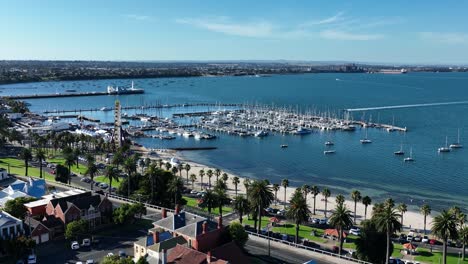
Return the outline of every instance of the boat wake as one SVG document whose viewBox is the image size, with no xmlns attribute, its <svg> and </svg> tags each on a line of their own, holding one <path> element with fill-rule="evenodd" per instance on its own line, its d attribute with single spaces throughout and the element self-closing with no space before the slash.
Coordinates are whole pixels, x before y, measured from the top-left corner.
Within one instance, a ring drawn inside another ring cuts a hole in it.
<svg viewBox="0 0 468 264">
<path fill-rule="evenodd" d="M 436 106 L 451 105 L 464 104 L 468 104 L 468 101 L 456 101 L 454 102 L 446 102 L 432 103 L 412 104 L 403 105 L 385 106 L 374 107 L 356 108 L 345 109 L 345 111 L 350 112 L 363 111 L 380 110 L 391 109 L 406 108 L 425 107 Z"/>
</svg>

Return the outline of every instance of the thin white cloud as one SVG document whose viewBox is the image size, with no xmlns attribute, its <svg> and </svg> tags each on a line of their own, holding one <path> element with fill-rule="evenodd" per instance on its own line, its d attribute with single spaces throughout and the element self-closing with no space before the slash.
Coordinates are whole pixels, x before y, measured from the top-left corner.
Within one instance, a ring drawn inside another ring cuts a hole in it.
<svg viewBox="0 0 468 264">
<path fill-rule="evenodd" d="M 325 39 L 336 40 L 342 40 L 361 41 L 378 40 L 383 38 L 386 37 L 382 34 L 366 34 L 354 33 L 336 30 L 324 30 L 320 32 L 320 36 Z"/>
<path fill-rule="evenodd" d="M 455 32 L 420 32 L 419 34 L 422 39 L 425 40 L 436 42 L 451 44 L 468 44 L 468 35 L 467 33 Z"/>
<path fill-rule="evenodd" d="M 263 21 L 259 22 L 251 23 L 239 23 L 231 22 L 228 17 L 223 17 L 214 20 L 206 19 L 177 19 L 176 22 L 182 24 L 186 24 L 211 31 L 221 33 L 228 35 L 240 36 L 247 37 L 255 37 L 259 38 L 266 37 L 273 37 L 273 27 L 271 23 Z"/>
<path fill-rule="evenodd" d="M 150 16 L 142 15 L 131 14 L 127 14 L 123 16 L 126 17 L 128 19 L 136 20 L 141 21 L 147 21 L 151 19 L 151 17 Z"/>
<path fill-rule="evenodd" d="M 336 23 L 342 21 L 346 19 L 343 16 L 344 12 L 338 12 L 336 15 L 326 18 L 319 20 L 306 22 L 300 25 L 302 27 L 307 27 L 320 25 L 324 25 Z"/>
</svg>

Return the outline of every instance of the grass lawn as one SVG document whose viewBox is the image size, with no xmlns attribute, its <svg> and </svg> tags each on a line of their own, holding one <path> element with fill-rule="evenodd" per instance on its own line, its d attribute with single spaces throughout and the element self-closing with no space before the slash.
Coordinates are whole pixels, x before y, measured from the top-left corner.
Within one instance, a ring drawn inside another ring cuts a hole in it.
<svg viewBox="0 0 468 264">
<path fill-rule="evenodd" d="M 15 174 L 20 176 L 24 176 L 25 174 L 25 168 L 24 161 L 14 158 L 1 158 L 0 161 L 0 168 L 4 168 L 8 170 L 8 163 L 10 166 L 10 174 Z M 29 167 L 28 170 L 28 176 L 39 177 L 40 173 L 40 172 L 39 168 Z M 55 181 L 55 180 L 54 176 L 48 173 L 46 173 L 43 169 L 43 176 L 46 180 L 51 181 Z"/>
<path fill-rule="evenodd" d="M 416 251 L 420 254 L 414 258 L 416 259 L 415 260 L 422 262 L 429 263 L 441 263 L 442 261 L 442 253 L 438 251 L 433 251 L 433 253 L 431 253 L 429 249 L 423 248 L 421 248 Z M 450 264 L 457 264 L 459 263 L 464 264 L 468 264 L 467 260 L 459 262 L 458 254 L 448 254 L 447 257 L 447 263 Z"/>
<path fill-rule="evenodd" d="M 315 241 L 321 243 L 326 243 L 328 240 L 321 237 L 323 235 L 324 231 L 323 229 L 320 229 L 302 225 L 300 225 L 299 233 L 299 237 L 302 238 L 306 238 L 310 240 L 311 241 Z M 296 230 L 295 229 L 295 225 L 290 223 L 285 222 L 284 226 L 278 227 L 273 227 L 272 230 L 274 232 L 278 232 L 284 234 L 296 235 L 295 234 Z M 266 216 L 262 218 L 261 228 L 266 227 L 266 226 L 269 222 L 269 216 Z M 248 224 L 246 225 L 254 226 L 254 221 L 252 220 L 248 220 L 248 218 L 244 216 L 243 224 Z M 317 235 L 318 236 L 313 236 L 311 233 L 314 229 Z"/>
<path fill-rule="evenodd" d="M 187 204 L 188 206 L 200 208 L 202 210 L 207 212 L 208 211 L 207 208 L 202 208 L 198 207 L 198 203 L 196 198 L 186 197 L 188 196 L 183 196 L 183 198 L 187 200 Z M 229 213 L 233 211 L 234 210 L 230 207 L 224 206 L 223 209 L 223 214 Z M 219 214 L 219 210 L 216 206 L 216 208 L 212 208 L 211 213 L 217 215 L 215 214 Z"/>
<path fill-rule="evenodd" d="M 79 164 L 79 168 L 78 169 L 76 165 L 71 166 L 71 170 L 72 172 L 77 174 L 84 175 L 86 171 L 86 166 L 82 164 Z M 55 158 L 47 159 L 47 162 L 57 164 L 64 165 L 65 167 L 65 159 L 61 157 L 57 156 L 53 157 Z"/>
<path fill-rule="evenodd" d="M 94 181 L 98 182 L 105 183 L 109 184 L 109 179 L 105 178 L 105 176 L 95 176 L 94 179 Z M 119 187 L 123 179 L 119 179 L 118 183 L 116 180 L 113 180 L 112 183 L 112 187 L 120 188 Z"/>
</svg>

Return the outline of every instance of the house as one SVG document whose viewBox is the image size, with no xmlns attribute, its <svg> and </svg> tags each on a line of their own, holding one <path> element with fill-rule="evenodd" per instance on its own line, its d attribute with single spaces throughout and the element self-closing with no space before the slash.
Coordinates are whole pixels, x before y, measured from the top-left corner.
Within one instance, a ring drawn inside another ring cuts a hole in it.
<svg viewBox="0 0 468 264">
<path fill-rule="evenodd" d="M 31 229 L 31 238 L 35 240 L 37 244 L 44 243 L 48 241 L 52 238 L 56 236 L 56 234 L 61 234 L 64 232 L 64 228 L 61 222 L 56 218 L 52 216 L 44 216 L 42 219 L 38 220 L 30 216 L 26 216 L 25 222 Z"/>
<path fill-rule="evenodd" d="M 209 263 L 216 264 L 228 264 L 231 263 L 225 260 L 219 259 L 212 256 L 211 252 L 205 253 L 186 247 L 180 245 L 176 245 L 171 251 L 167 253 L 167 259 L 163 261 L 163 263 L 172 264 L 205 264 Z"/>
<path fill-rule="evenodd" d="M 78 195 L 83 193 L 86 191 L 75 189 L 71 190 L 70 190 L 62 192 L 52 193 L 54 194 L 43 195 L 41 200 L 34 201 L 29 203 L 26 203 L 25 206 L 29 212 L 29 214 L 33 216 L 33 217 L 46 215 L 46 207 L 50 200 L 57 198 L 61 198 L 66 197 Z"/>
<path fill-rule="evenodd" d="M 136 262 L 142 257 L 146 258 L 150 264 L 157 264 L 161 262 L 164 256 L 164 252 L 173 248 L 177 245 L 187 245 L 187 241 L 181 236 L 173 237 L 171 233 L 167 232 L 154 232 L 149 235 L 141 239 L 134 243 L 134 261 Z"/>
<path fill-rule="evenodd" d="M 29 178 L 27 182 L 19 180 L 17 180 L 10 184 L 7 188 L 3 189 L 0 193 L 0 207 L 3 207 L 7 201 L 12 200 L 19 197 L 29 197 L 40 198 L 45 195 L 46 189 L 46 183 L 44 179 L 37 179 Z"/>
<path fill-rule="evenodd" d="M 3 211 L 0 211 L 0 238 L 5 239 L 7 239 L 18 236 L 20 234 L 24 233 L 23 224 L 22 220 L 19 219 Z"/>
<path fill-rule="evenodd" d="M 157 230 L 162 230 L 170 232 L 174 236 L 181 236 L 185 238 L 188 243 L 188 246 L 198 251 L 205 252 L 222 244 L 222 236 L 225 231 L 222 224 L 222 218 L 218 218 L 217 223 L 204 217 L 183 211 L 181 213 L 178 205 L 173 215 L 167 216 L 165 211 L 163 209 L 162 219 L 153 223 L 155 228 L 150 230 L 150 232 L 160 232 Z"/>
<path fill-rule="evenodd" d="M 7 170 L 3 168 L 0 168 L 0 181 L 5 179 L 9 178 Z"/>
</svg>

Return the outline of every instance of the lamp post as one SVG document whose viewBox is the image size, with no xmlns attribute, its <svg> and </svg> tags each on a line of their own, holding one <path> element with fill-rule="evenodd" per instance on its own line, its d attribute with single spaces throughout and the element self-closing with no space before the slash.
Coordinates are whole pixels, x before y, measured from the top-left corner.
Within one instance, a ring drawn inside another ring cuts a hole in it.
<svg viewBox="0 0 468 264">
<path fill-rule="evenodd" d="M 460 264 L 461 256 L 461 252 L 458 252 L 459 257 L 458 258 L 458 264 Z"/>
<path fill-rule="evenodd" d="M 271 223 L 269 223 L 268 225 L 267 223 L 267 228 L 268 244 L 268 256 L 270 257 L 271 255 L 270 253 L 271 249 L 270 244 L 270 233 Z"/>
</svg>

